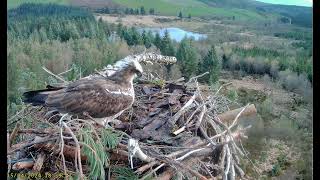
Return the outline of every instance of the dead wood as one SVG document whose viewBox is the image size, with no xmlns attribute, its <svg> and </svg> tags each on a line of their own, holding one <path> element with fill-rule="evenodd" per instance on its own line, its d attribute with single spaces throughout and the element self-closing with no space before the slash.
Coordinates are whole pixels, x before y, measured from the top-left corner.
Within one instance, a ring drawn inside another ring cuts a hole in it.
<svg viewBox="0 0 320 180">
<path fill-rule="evenodd" d="M 33 161 L 25 161 L 23 162 L 19 162 L 15 163 L 12 167 L 13 170 L 18 170 L 27 169 L 31 169 L 33 167 L 34 163 Z"/>
<path fill-rule="evenodd" d="M 18 131 L 19 131 L 20 125 L 19 121 L 18 124 L 17 122 L 10 136 L 9 141 L 9 145 L 10 145 L 16 136 Z"/>
<path fill-rule="evenodd" d="M 161 173 L 158 179 L 162 180 L 172 178 L 176 171 L 182 170 L 199 179 L 214 179 L 218 178 L 233 179 L 244 176 L 245 172 L 241 169 L 240 161 L 244 154 L 237 144 L 240 139 L 248 137 L 244 134 L 249 127 L 242 129 L 238 126 L 240 117 L 254 115 L 258 112 L 253 104 L 229 111 L 230 101 L 218 94 L 221 89 L 230 84 L 224 84 L 214 93 L 205 96 L 196 79 L 207 74 L 205 73 L 190 79 L 188 83 L 184 83 L 184 78 L 170 81 L 162 80 L 146 73 L 134 86 L 136 99 L 132 107 L 117 118 L 123 123 L 114 126 L 112 132 L 121 134 L 118 145 L 114 148 L 106 148 L 103 139 L 104 126 L 97 126 L 89 115 L 84 119 L 57 114 L 59 120 L 54 123 L 42 114 L 49 114 L 48 110 L 42 110 L 34 115 L 34 120 L 48 123 L 49 128 L 39 127 L 36 122 L 33 128 L 25 129 L 20 129 L 17 123 L 13 131 L 8 133 L 8 167 L 15 162 L 12 168 L 18 170 L 29 169 L 33 171 L 42 171 L 53 167 L 48 167 L 49 161 L 59 165 L 59 170 L 64 172 L 66 176 L 69 172 L 81 174 L 81 178 L 86 178 L 90 171 L 89 165 L 90 157 L 85 156 L 82 150 L 86 147 L 92 151 L 97 162 L 102 162 L 97 155 L 96 149 L 84 142 L 80 142 L 82 136 L 81 131 L 88 127 L 95 145 L 101 145 L 108 157 L 108 164 L 113 165 L 117 164 L 131 167 L 135 173 L 143 179 L 152 175 Z M 129 56 L 119 61 L 115 64 L 84 78 L 89 78 L 93 76 L 108 76 L 122 68 L 124 64 L 130 61 L 137 61 L 145 63 L 158 63 L 162 64 L 175 63 L 176 58 L 150 53 L 144 53 L 139 55 Z M 45 68 L 44 70 L 65 84 L 69 83 L 63 79 L 64 72 L 56 75 Z M 35 155 L 35 161 L 18 161 L 27 157 L 22 153 Z M 20 136 L 23 141 L 10 145 L 14 138 Z M 27 112 L 18 112 L 21 117 Z M 14 116 L 9 119 L 14 121 L 18 116 Z M 200 165 L 193 169 L 194 162 Z M 12 160 L 12 156 L 20 158 Z M 109 171 L 108 177 L 112 176 Z"/>
<path fill-rule="evenodd" d="M 38 153 L 37 159 L 34 165 L 32 170 L 35 172 L 40 172 L 41 169 L 43 165 L 44 161 L 46 157 L 46 156 L 42 151 L 39 155 Z"/>
</svg>

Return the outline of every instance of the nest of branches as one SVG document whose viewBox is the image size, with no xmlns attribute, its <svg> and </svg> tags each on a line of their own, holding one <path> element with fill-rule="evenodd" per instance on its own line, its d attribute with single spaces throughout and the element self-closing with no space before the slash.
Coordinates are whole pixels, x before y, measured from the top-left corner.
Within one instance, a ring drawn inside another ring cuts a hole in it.
<svg viewBox="0 0 320 180">
<path fill-rule="evenodd" d="M 214 92 L 203 94 L 197 81 L 198 76 L 190 79 L 186 84 L 182 79 L 174 81 L 166 81 L 153 78 L 141 79 L 134 84 L 136 99 L 132 107 L 117 118 L 118 122 L 107 128 L 100 125 L 92 119 L 81 119 L 67 115 L 56 114 L 48 116 L 48 110 L 44 108 L 26 107 L 9 119 L 9 126 L 15 126 L 8 133 L 8 173 L 14 178 L 23 175 L 29 177 L 38 177 L 52 179 L 63 179 L 67 177 L 76 177 L 80 179 L 169 179 L 175 176 L 187 178 L 196 177 L 200 179 L 234 179 L 238 176 L 243 178 L 245 174 L 240 165 L 240 160 L 246 157 L 246 153 L 239 143 L 242 138 L 246 138 L 245 131 L 251 126 L 243 128 L 237 125 L 240 117 L 255 114 L 256 110 L 253 104 L 229 111 L 230 101 L 218 93 L 227 83 Z"/>
</svg>

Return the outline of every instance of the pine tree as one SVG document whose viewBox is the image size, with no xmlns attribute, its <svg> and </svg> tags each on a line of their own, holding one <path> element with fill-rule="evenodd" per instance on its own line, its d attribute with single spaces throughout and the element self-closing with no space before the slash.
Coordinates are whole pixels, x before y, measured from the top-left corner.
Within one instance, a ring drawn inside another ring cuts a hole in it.
<svg viewBox="0 0 320 180">
<path fill-rule="evenodd" d="M 183 73 L 188 80 L 196 71 L 197 69 L 196 55 L 196 52 L 192 44 L 192 41 L 187 39 L 188 38 L 184 38 L 181 42 L 176 55 L 179 66 L 180 64 L 180 69 Z"/>
<path fill-rule="evenodd" d="M 145 31 L 145 29 L 142 34 L 142 36 L 143 44 L 144 44 L 146 48 L 150 48 L 152 44 L 152 38 L 151 40 L 149 32 L 148 35 Z"/>
<path fill-rule="evenodd" d="M 205 76 L 203 76 L 200 80 L 206 81 L 208 83 L 212 84 L 218 81 L 219 76 L 221 68 L 221 64 L 219 58 L 218 60 L 216 53 L 215 48 L 213 45 L 210 49 L 200 65 L 199 69 L 201 73 L 208 72 L 209 72 L 209 75 Z"/>
<path fill-rule="evenodd" d="M 104 10 L 104 13 L 109 14 L 110 14 L 110 11 L 108 7 L 107 6 Z"/>
<path fill-rule="evenodd" d="M 47 36 L 49 40 L 51 40 L 55 39 L 55 35 L 51 26 L 50 26 L 47 32 Z"/>
<path fill-rule="evenodd" d="M 170 37 L 169 33 L 166 29 L 164 36 L 161 41 L 161 43 L 160 50 L 163 55 L 172 56 L 174 56 L 175 52 L 172 42 L 171 38 Z"/>
<path fill-rule="evenodd" d="M 118 36 L 122 39 L 124 38 L 124 34 L 122 30 L 123 30 L 123 26 L 122 23 L 118 23 L 120 24 L 117 24 L 116 32 Z"/>
<path fill-rule="evenodd" d="M 180 10 L 178 17 L 181 19 L 183 18 L 182 13 Z"/>
<path fill-rule="evenodd" d="M 149 13 L 150 15 L 154 15 L 155 10 L 153 9 L 155 8 L 150 8 Z"/>
<path fill-rule="evenodd" d="M 126 8 L 125 10 L 125 14 L 129 14 L 130 12 L 129 8 Z"/>
<path fill-rule="evenodd" d="M 131 30 L 132 41 L 133 45 L 139 45 L 143 44 L 143 42 L 141 36 L 138 31 L 137 31 L 135 27 L 132 27 Z"/>
<path fill-rule="evenodd" d="M 134 11 L 131 7 L 130 12 L 130 14 L 133 15 L 134 13 Z"/>
<path fill-rule="evenodd" d="M 161 46 L 161 38 L 159 33 L 157 32 L 155 36 L 154 43 L 155 47 L 156 46 L 159 50 Z"/>
<path fill-rule="evenodd" d="M 170 56 L 174 56 L 175 55 L 175 51 L 173 46 L 172 41 L 170 37 L 169 33 L 166 29 L 165 34 L 162 39 L 161 42 L 160 50 L 162 55 Z M 166 65 L 165 66 L 167 70 L 167 80 L 169 77 L 169 73 L 170 75 L 172 65 L 170 64 Z"/>
<path fill-rule="evenodd" d="M 144 6 L 141 6 L 140 9 L 140 13 L 141 15 L 145 15 L 145 11 Z"/>
</svg>

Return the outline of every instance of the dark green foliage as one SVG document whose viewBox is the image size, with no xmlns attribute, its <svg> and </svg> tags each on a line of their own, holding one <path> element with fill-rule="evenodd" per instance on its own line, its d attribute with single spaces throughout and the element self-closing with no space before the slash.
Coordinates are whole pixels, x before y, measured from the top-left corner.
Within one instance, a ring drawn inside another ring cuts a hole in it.
<svg viewBox="0 0 320 180">
<path fill-rule="evenodd" d="M 82 151 L 87 157 L 89 159 L 87 159 L 90 169 L 90 173 L 89 175 L 90 179 L 94 179 L 101 178 L 105 177 L 105 173 L 104 168 L 105 163 L 108 159 L 108 155 L 105 152 L 105 148 L 99 139 L 96 143 L 95 141 L 97 140 L 94 140 L 90 129 L 86 129 L 84 128 L 80 131 L 81 133 L 80 137 L 79 141 L 80 141 L 87 146 L 83 146 Z"/>
<path fill-rule="evenodd" d="M 125 10 L 125 14 L 129 14 L 130 12 L 129 8 L 126 8 Z"/>
<path fill-rule="evenodd" d="M 134 13 L 135 15 L 139 15 L 139 9 L 137 9 L 139 8 L 135 9 Z"/>
<path fill-rule="evenodd" d="M 103 7 L 105 8 L 98 8 L 94 10 L 96 13 L 110 14 L 110 9 L 107 7 Z"/>
<path fill-rule="evenodd" d="M 166 30 L 164 35 L 162 39 L 161 38 L 160 49 L 161 53 L 164 55 L 170 56 L 174 56 L 175 55 L 175 51 L 173 46 L 172 41 L 169 34 L 167 30 Z"/>
<path fill-rule="evenodd" d="M 141 15 L 145 15 L 146 14 L 144 6 L 141 6 L 140 9 L 140 13 Z"/>
<path fill-rule="evenodd" d="M 150 15 L 154 15 L 155 11 L 154 8 L 150 8 L 149 13 Z"/>
<path fill-rule="evenodd" d="M 175 55 L 175 51 L 174 47 L 172 43 L 172 41 L 168 32 L 169 31 L 165 31 L 165 33 L 162 39 L 161 38 L 160 46 L 160 50 L 162 55 L 173 56 Z M 173 65 L 170 64 L 165 66 L 167 70 L 167 78 L 169 78 L 169 74 L 171 70 L 171 66 Z"/>
<path fill-rule="evenodd" d="M 115 175 L 116 179 L 117 180 L 137 180 L 139 179 L 137 175 L 135 175 L 135 174 L 131 169 L 124 167 L 113 167 L 112 169 L 112 173 Z"/>
<path fill-rule="evenodd" d="M 160 49 L 161 45 L 161 38 L 159 33 L 157 32 L 154 39 L 154 42 L 153 42 L 155 46 L 159 49 Z"/>
<path fill-rule="evenodd" d="M 22 38 L 28 38 L 32 37 L 41 41 L 50 40 L 56 40 L 67 41 L 70 39 L 76 39 L 86 37 L 90 38 L 95 37 L 103 38 L 110 35 L 110 30 L 108 26 L 101 21 L 95 21 L 94 16 L 85 10 L 79 8 L 73 7 L 67 7 L 58 5 L 54 5 L 48 4 L 49 5 L 39 4 L 24 4 L 15 9 L 9 10 L 9 14 L 8 25 L 7 29 L 14 36 Z"/>
<path fill-rule="evenodd" d="M 215 48 L 213 45 L 211 48 L 200 64 L 199 69 L 201 74 L 202 73 L 209 72 L 209 74 L 205 76 L 204 76 L 199 80 L 202 80 L 210 84 L 212 84 L 218 81 L 219 76 L 221 68 L 221 63 L 216 54 Z"/>
<path fill-rule="evenodd" d="M 284 54 L 274 50 L 266 49 L 255 47 L 248 49 L 241 48 L 237 47 L 238 48 L 234 48 L 234 52 L 242 56 L 250 56 L 254 57 L 257 56 L 274 57 L 284 56 Z"/>
<path fill-rule="evenodd" d="M 275 165 L 273 167 L 271 171 L 269 172 L 269 176 L 273 177 L 275 176 L 279 176 L 283 170 L 285 170 L 290 164 L 288 160 L 286 155 L 285 154 L 281 154 L 278 158 L 277 156 L 277 161 Z"/>
<path fill-rule="evenodd" d="M 178 15 L 178 16 L 181 20 L 183 18 L 181 10 Z"/>
<path fill-rule="evenodd" d="M 150 30 L 147 34 L 146 31 L 143 31 L 142 36 L 141 34 L 143 43 L 144 44 L 146 48 L 150 48 L 152 45 L 152 39 L 153 37 L 151 32 Z"/>
<path fill-rule="evenodd" d="M 191 19 L 191 14 L 188 14 L 188 19 Z"/>
<path fill-rule="evenodd" d="M 192 44 L 192 40 L 185 38 L 180 42 L 180 43 L 179 47 L 177 51 L 176 56 L 178 63 L 180 66 L 181 71 L 188 80 L 197 70 L 198 68 L 196 57 L 196 53 L 195 49 Z"/>
<path fill-rule="evenodd" d="M 29 3 L 25 3 L 14 9 L 10 9 L 8 12 L 8 22 L 12 21 L 13 20 L 17 20 L 30 18 L 42 16 L 40 17 L 53 17 L 57 18 L 61 17 L 66 18 L 77 18 L 75 19 L 87 18 L 94 19 L 94 17 L 90 12 L 85 10 L 78 7 L 66 6 L 54 4 L 41 4 Z"/>
<path fill-rule="evenodd" d="M 281 37 L 289 39 L 300 40 L 305 40 L 309 41 L 312 40 L 312 34 L 310 32 L 306 32 L 298 30 L 294 30 L 296 31 L 282 32 L 280 32 L 274 33 L 274 36 L 277 37 Z"/>
<path fill-rule="evenodd" d="M 134 12 L 133 8 L 130 8 L 130 14 L 133 15 L 134 13 Z"/>
</svg>

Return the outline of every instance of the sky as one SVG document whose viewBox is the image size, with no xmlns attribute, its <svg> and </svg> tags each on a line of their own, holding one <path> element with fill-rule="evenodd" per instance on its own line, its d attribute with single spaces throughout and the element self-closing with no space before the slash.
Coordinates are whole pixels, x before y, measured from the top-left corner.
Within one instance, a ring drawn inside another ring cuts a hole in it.
<svg viewBox="0 0 320 180">
<path fill-rule="evenodd" d="M 259 1 L 267 3 L 278 4 L 290 5 L 305 6 L 312 7 L 312 1 L 314 0 L 256 0 Z"/>
</svg>

